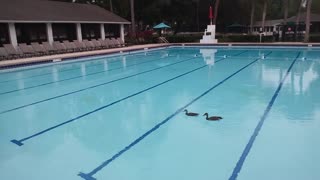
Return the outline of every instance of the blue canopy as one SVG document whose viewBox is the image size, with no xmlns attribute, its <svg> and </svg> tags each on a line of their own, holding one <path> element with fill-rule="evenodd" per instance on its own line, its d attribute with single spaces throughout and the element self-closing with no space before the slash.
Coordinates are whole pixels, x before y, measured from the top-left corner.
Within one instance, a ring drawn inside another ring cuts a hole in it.
<svg viewBox="0 0 320 180">
<path fill-rule="evenodd" d="M 167 28 L 171 28 L 171 27 L 163 23 L 161 23 L 153 27 L 155 29 L 160 29 Z"/>
</svg>

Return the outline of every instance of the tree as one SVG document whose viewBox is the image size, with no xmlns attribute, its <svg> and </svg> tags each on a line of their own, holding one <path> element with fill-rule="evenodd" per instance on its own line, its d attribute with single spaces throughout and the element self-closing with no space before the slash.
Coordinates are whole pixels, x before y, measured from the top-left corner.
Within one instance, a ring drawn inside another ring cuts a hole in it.
<svg viewBox="0 0 320 180">
<path fill-rule="evenodd" d="M 218 13 L 220 0 L 216 0 L 215 5 L 214 11 L 214 15 L 213 24 L 216 25 L 216 24 Z"/>
<path fill-rule="evenodd" d="M 109 0 L 110 11 L 113 12 L 113 5 L 112 0 Z"/>
<path fill-rule="evenodd" d="M 250 33 L 254 32 L 253 31 L 254 17 L 255 11 L 256 1 L 254 0 L 250 0 L 251 2 L 251 8 L 250 23 Z"/>
<path fill-rule="evenodd" d="M 302 6 L 304 0 L 300 0 L 299 2 L 301 3 L 299 3 L 298 12 L 296 17 L 296 21 L 295 26 L 296 24 L 295 30 L 296 34 L 295 32 L 295 38 L 297 42 L 298 39 L 298 35 L 297 34 L 299 30 L 299 26 L 300 22 L 299 24 L 300 20 L 300 17 Z"/>
<path fill-rule="evenodd" d="M 135 16 L 134 7 L 134 0 L 130 0 L 130 5 L 131 19 L 131 23 L 132 33 L 135 33 L 135 19 L 134 14 Z"/>
<path fill-rule="evenodd" d="M 284 13 L 284 17 L 283 24 L 286 25 L 287 24 L 288 12 L 289 4 L 289 0 L 283 0 L 283 5 Z"/>
<path fill-rule="evenodd" d="M 263 6 L 262 21 L 262 30 L 264 33 L 265 25 L 265 21 L 267 10 L 267 8 L 268 0 L 264 0 L 263 2 Z"/>
<path fill-rule="evenodd" d="M 306 22 L 306 30 L 305 35 L 304 42 L 309 42 L 310 25 L 310 16 L 311 8 L 312 0 L 308 0 L 307 3 L 307 7 Z"/>
</svg>

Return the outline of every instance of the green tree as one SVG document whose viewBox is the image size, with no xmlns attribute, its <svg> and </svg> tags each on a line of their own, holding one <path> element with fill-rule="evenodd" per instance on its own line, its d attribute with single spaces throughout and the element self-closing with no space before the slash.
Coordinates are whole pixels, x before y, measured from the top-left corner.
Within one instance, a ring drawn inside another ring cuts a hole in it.
<svg viewBox="0 0 320 180">
<path fill-rule="evenodd" d="M 134 0 L 130 0 L 130 5 L 131 19 L 131 26 L 132 30 L 131 28 L 132 33 L 135 33 L 135 27 L 136 29 L 135 24 L 135 19 L 134 4 Z"/>
<path fill-rule="evenodd" d="M 254 32 L 253 31 L 254 19 L 256 4 L 256 0 L 250 0 L 251 4 L 250 2 L 251 6 L 251 10 L 250 19 L 250 33 Z"/>
<path fill-rule="evenodd" d="M 304 42 L 309 42 L 310 26 L 310 16 L 311 10 L 312 0 L 307 0 L 307 7 L 306 22 L 306 30 L 305 35 Z"/>
<path fill-rule="evenodd" d="M 219 8 L 220 0 L 216 0 L 214 10 L 214 15 L 213 24 L 216 25 L 217 18 L 218 16 L 218 12 Z"/>
</svg>

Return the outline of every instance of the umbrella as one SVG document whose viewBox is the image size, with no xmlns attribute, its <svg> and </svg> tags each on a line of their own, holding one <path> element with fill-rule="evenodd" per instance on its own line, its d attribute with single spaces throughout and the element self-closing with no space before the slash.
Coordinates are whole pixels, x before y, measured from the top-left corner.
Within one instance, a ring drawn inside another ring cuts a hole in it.
<svg viewBox="0 0 320 180">
<path fill-rule="evenodd" d="M 153 27 L 155 29 L 160 29 L 167 28 L 171 28 L 171 27 L 163 23 L 161 23 Z"/>
</svg>

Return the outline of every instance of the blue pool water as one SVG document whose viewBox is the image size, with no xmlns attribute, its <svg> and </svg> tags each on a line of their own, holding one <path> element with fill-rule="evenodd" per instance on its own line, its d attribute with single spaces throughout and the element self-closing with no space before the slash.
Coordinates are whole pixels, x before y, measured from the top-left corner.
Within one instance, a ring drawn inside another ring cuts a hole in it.
<svg viewBox="0 0 320 180">
<path fill-rule="evenodd" d="M 13 180 L 79 180 L 83 179 L 116 180 L 154 180 L 175 179 L 192 180 L 196 179 L 205 180 L 215 179 L 220 180 L 271 180 L 314 180 L 319 179 L 320 161 L 320 48 L 248 48 L 180 47 L 171 47 L 163 49 L 112 56 L 98 57 L 88 60 L 67 62 L 0 72 L 0 179 Z M 206 111 L 212 116 L 223 116 L 222 121 L 206 121 L 203 115 Z M 199 117 L 187 117 L 183 111 L 186 107 L 189 111 L 201 113 Z"/>
</svg>

